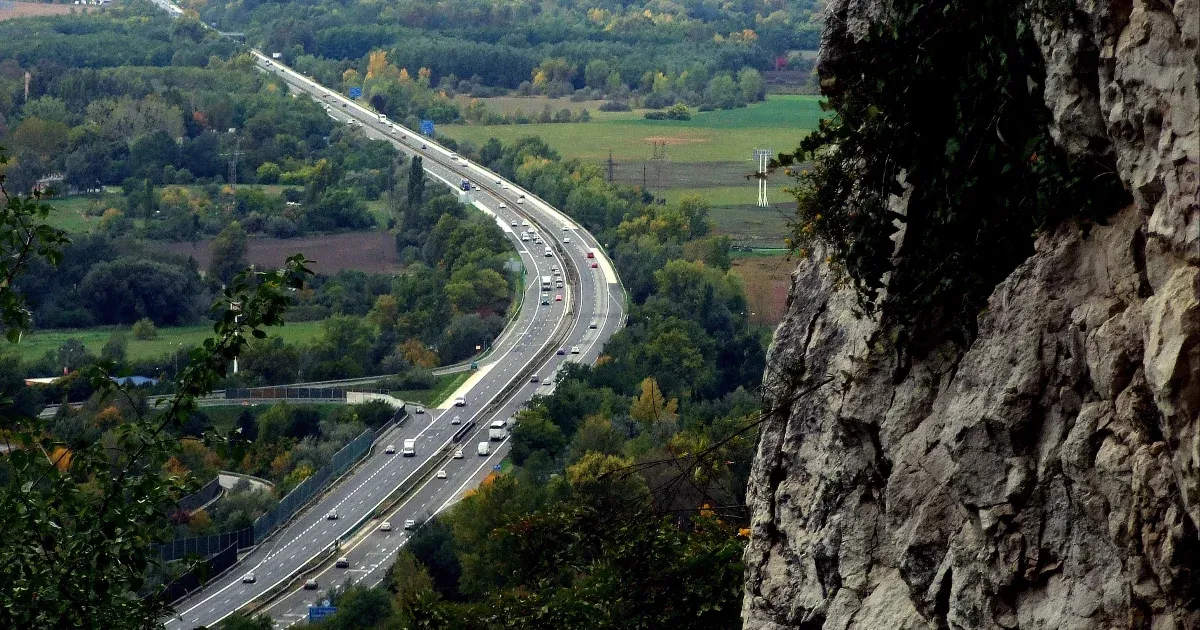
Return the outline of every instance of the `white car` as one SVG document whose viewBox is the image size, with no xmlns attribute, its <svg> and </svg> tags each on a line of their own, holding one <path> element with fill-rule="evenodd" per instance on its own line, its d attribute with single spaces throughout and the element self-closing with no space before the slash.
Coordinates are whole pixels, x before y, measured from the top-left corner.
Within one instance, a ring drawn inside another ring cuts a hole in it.
<svg viewBox="0 0 1200 630">
<path fill-rule="evenodd" d="M 524 198 L 522 197 L 523 198 L 518 198 L 517 201 L 518 204 L 524 204 Z"/>
<path fill-rule="evenodd" d="M 256 578 L 255 574 L 251 572 L 244 575 L 242 579 L 242 583 L 256 583 Z"/>
<path fill-rule="evenodd" d="M 331 511 L 326 514 L 326 519 L 329 520 L 336 520 L 338 519 L 338 515 L 336 511 Z"/>
<path fill-rule="evenodd" d="M 564 237 L 563 242 L 566 243 L 570 243 L 571 241 L 570 237 Z"/>
<path fill-rule="evenodd" d="M 509 224 L 513 227 L 517 227 L 519 225 L 517 221 L 513 221 Z M 501 206 L 502 208 L 505 206 Z"/>
<path fill-rule="evenodd" d="M 579 354 L 580 352 L 580 347 L 576 345 L 571 347 L 571 354 Z"/>
<path fill-rule="evenodd" d="M 500 208 L 498 209 L 505 209 L 507 208 L 506 204 L 501 203 L 498 207 Z M 518 225 L 517 224 L 515 221 L 511 224 L 514 226 Z"/>
<path fill-rule="evenodd" d="M 522 235 L 521 237 L 521 241 L 524 242 L 529 242 L 530 240 L 529 236 L 527 235 Z"/>
<path fill-rule="evenodd" d="M 457 415 L 456 415 L 452 418 L 451 423 L 453 425 L 457 425 L 461 424 L 461 416 Z"/>
<path fill-rule="evenodd" d="M 523 220 L 522 222 L 522 226 L 525 227 L 529 227 L 530 225 L 528 221 L 527 220 Z"/>
<path fill-rule="evenodd" d="M 498 185 L 502 184 L 502 180 L 498 179 L 494 182 Z"/>
<path fill-rule="evenodd" d="M 339 557 L 335 563 L 335 568 L 349 568 L 349 561 L 347 557 Z"/>
<path fill-rule="evenodd" d="M 464 407 L 466 403 L 465 398 L 461 397 L 459 397 L 455 399 L 454 404 L 456 407 Z"/>
<path fill-rule="evenodd" d="M 416 521 L 412 519 L 409 519 L 404 521 L 404 530 L 410 530 L 415 529 L 416 525 Z"/>
<path fill-rule="evenodd" d="M 384 521 L 379 526 L 379 531 L 386 532 L 392 532 L 392 526 L 390 522 Z"/>
<path fill-rule="evenodd" d="M 453 458 L 456 459 L 461 459 L 464 457 L 463 452 L 460 448 L 454 452 Z"/>
<path fill-rule="evenodd" d="M 508 184 L 507 183 L 503 183 L 502 185 L 503 189 L 508 189 L 510 188 Z"/>
<path fill-rule="evenodd" d="M 415 409 L 415 413 L 418 414 L 424 414 L 425 410 L 423 406 L 417 406 Z"/>
<path fill-rule="evenodd" d="M 385 453 L 388 454 L 395 454 L 396 450 L 395 451 L 395 446 L 391 444 L 390 444 L 385 447 Z"/>
<path fill-rule="evenodd" d="M 439 479 L 445 479 L 447 478 L 447 474 L 445 470 L 439 470 L 435 476 Z"/>
<path fill-rule="evenodd" d="M 311 578 L 306 580 L 303 586 L 304 590 L 315 590 L 320 586 L 315 578 Z"/>
</svg>

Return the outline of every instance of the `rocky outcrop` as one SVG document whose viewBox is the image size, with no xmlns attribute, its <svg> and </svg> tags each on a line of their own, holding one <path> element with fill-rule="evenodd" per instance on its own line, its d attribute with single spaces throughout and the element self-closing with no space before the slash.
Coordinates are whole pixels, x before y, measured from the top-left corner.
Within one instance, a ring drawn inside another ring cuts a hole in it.
<svg viewBox="0 0 1200 630">
<path fill-rule="evenodd" d="M 905 629 L 910 628 L 1142 628 L 1182 630 L 1200 628 L 1200 112 L 1196 86 L 1200 64 L 1200 1 L 1152 2 L 1081 3 L 1080 20 L 1068 28 L 1039 27 L 1037 33 L 1047 64 L 1046 104 L 1054 115 L 1054 139 L 1070 152 L 1112 157 L 1135 202 L 1102 225 L 1069 222 L 1038 238 L 1035 253 L 994 290 L 970 347 L 945 346 L 902 366 L 874 321 L 852 317 L 854 297 L 833 281 L 819 253 L 795 271 L 787 317 L 776 332 L 765 383 L 770 410 L 747 493 L 752 515 L 744 612 L 745 628 Z M 851 42 L 878 6 L 876 0 L 833 0 L 825 55 L 847 54 L 838 42 Z"/>
</svg>

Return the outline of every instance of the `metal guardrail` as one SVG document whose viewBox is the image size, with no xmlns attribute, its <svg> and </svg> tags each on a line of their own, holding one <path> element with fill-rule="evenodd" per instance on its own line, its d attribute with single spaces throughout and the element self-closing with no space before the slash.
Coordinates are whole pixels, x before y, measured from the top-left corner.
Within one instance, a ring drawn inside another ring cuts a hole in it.
<svg viewBox="0 0 1200 630">
<path fill-rule="evenodd" d="M 221 493 L 221 487 L 219 481 L 219 477 L 215 477 L 195 492 L 181 498 L 177 503 L 178 508 L 185 512 L 191 513 L 214 499 Z"/>
</svg>

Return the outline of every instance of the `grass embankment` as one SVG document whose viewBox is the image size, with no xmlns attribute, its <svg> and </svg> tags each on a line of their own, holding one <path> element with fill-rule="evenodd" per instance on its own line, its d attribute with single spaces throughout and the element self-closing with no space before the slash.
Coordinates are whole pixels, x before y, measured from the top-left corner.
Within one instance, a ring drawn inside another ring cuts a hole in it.
<svg viewBox="0 0 1200 630">
<path fill-rule="evenodd" d="M 113 332 L 126 331 L 128 340 L 127 357 L 131 360 L 155 359 L 169 356 L 182 347 L 186 349 L 200 345 L 204 339 L 213 335 L 211 323 L 191 326 L 158 328 L 158 338 L 150 340 L 139 340 L 134 338 L 128 327 L 103 327 L 39 331 L 24 336 L 19 344 L 14 346 L 25 360 L 36 360 L 49 351 L 56 351 L 67 339 L 76 339 L 82 342 L 90 352 L 98 355 Z M 283 326 L 269 329 L 270 335 L 281 337 L 286 343 L 297 343 L 306 342 L 321 334 L 323 321 L 289 323 Z"/>
<path fill-rule="evenodd" d="M 432 388 L 417 390 L 398 390 L 390 392 L 391 395 L 407 402 L 416 402 L 431 408 L 440 404 L 472 375 L 471 370 L 455 373 L 437 376 Z"/>
</svg>

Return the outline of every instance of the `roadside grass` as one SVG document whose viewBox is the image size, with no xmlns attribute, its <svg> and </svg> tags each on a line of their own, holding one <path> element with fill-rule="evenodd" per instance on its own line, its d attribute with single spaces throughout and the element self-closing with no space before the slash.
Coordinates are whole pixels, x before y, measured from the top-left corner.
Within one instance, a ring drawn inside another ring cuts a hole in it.
<svg viewBox="0 0 1200 630">
<path fill-rule="evenodd" d="M 122 331 L 128 334 L 127 358 L 134 361 L 152 359 L 171 360 L 174 352 L 180 349 L 189 349 L 200 345 L 204 339 L 213 335 L 211 323 L 190 326 L 159 328 L 157 340 L 139 340 L 134 337 L 129 327 L 106 326 L 83 329 L 70 329 L 37 331 L 24 336 L 19 343 L 12 346 L 25 361 L 38 360 L 47 352 L 55 352 L 67 339 L 76 339 L 82 342 L 89 352 L 98 355 L 113 332 Z M 321 334 L 323 321 L 291 322 L 281 327 L 268 329 L 270 336 L 277 336 L 289 343 L 305 342 Z"/>
<path fill-rule="evenodd" d="M 428 389 L 414 390 L 398 390 L 390 392 L 391 395 L 408 403 L 415 402 L 431 408 L 440 404 L 470 377 L 473 372 L 469 370 L 461 372 L 437 376 L 434 386 Z"/>
<path fill-rule="evenodd" d="M 653 141 L 666 142 L 667 160 L 675 162 L 716 162 L 749 159 L 754 148 L 771 148 L 777 152 L 793 149 L 810 130 L 815 128 L 821 116 L 817 97 L 802 95 L 770 95 L 765 102 L 733 110 L 694 113 L 689 121 L 646 120 L 640 112 L 614 113 L 610 116 L 597 116 L 588 123 L 554 123 L 491 126 L 445 125 L 438 128 L 440 133 L 459 141 L 469 140 L 480 146 L 493 136 L 506 143 L 527 136 L 540 136 L 565 157 L 596 161 L 607 160 L 610 149 L 614 160 L 648 160 L 653 152 Z"/>
</svg>

